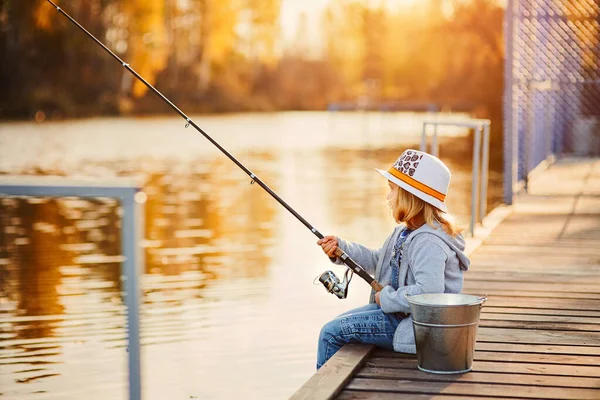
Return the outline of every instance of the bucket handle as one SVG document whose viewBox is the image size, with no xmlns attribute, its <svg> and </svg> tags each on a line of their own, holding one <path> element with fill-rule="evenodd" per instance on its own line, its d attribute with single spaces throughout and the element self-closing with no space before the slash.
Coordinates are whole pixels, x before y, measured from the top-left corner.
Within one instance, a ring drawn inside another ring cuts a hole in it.
<svg viewBox="0 0 600 400">
<path fill-rule="evenodd" d="M 478 300 L 481 301 L 480 306 L 480 308 L 482 308 L 484 303 L 487 301 L 487 295 L 482 295 L 484 296 L 478 296 Z"/>
</svg>

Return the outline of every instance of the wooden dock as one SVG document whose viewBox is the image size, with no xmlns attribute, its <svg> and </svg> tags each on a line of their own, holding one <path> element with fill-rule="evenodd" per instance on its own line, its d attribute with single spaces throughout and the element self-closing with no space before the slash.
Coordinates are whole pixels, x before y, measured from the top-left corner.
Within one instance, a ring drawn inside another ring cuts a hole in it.
<svg viewBox="0 0 600 400">
<path fill-rule="evenodd" d="M 537 176 L 531 183 L 527 194 L 520 194 L 510 212 L 471 255 L 472 266 L 465 276 L 464 293 L 489 295 L 483 308 L 479 327 L 472 371 L 461 375 L 440 375 L 424 373 L 417 369 L 416 356 L 387 351 L 364 345 L 346 345 L 293 395 L 291 399 L 462 399 L 469 398 L 520 399 L 600 399 L 600 159 L 562 160 Z"/>
</svg>

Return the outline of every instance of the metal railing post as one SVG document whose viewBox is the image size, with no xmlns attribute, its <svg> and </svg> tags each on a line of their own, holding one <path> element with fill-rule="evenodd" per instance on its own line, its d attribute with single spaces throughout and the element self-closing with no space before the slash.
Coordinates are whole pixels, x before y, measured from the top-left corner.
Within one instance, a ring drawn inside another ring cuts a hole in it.
<svg viewBox="0 0 600 400">
<path fill-rule="evenodd" d="M 489 153 L 491 122 L 487 119 L 471 119 L 463 121 L 424 121 L 421 139 L 421 151 L 427 151 L 427 140 L 426 129 L 427 125 L 434 125 L 434 135 L 432 141 L 431 155 L 439 156 L 438 125 L 465 127 L 474 129 L 473 157 L 472 176 L 471 199 L 470 234 L 474 235 L 475 226 L 478 222 L 482 222 L 487 212 L 487 198 L 489 171 Z"/>
<path fill-rule="evenodd" d="M 482 151 L 480 188 L 479 221 L 482 222 L 487 212 L 487 196 L 488 182 L 489 160 L 489 153 L 490 131 L 490 124 L 486 123 L 483 127 L 483 140 Z"/>
<path fill-rule="evenodd" d="M 139 273 L 138 268 L 141 264 L 142 259 L 142 254 L 138 245 L 140 237 L 140 224 L 139 219 L 141 215 L 138 205 L 135 200 L 135 191 L 132 190 L 130 194 L 122 198 L 123 215 L 122 218 L 122 251 L 125 258 L 124 265 L 124 270 L 126 294 L 125 298 L 127 309 L 128 331 L 128 345 L 129 357 L 128 361 L 129 375 L 129 400 L 141 400 L 141 378 L 140 339 L 139 319 L 140 309 L 140 296 Z"/>
<path fill-rule="evenodd" d="M 529 116 L 528 116 L 524 133 L 523 169 L 524 186 L 523 190 L 527 193 L 529 189 L 529 184 L 530 172 L 532 171 L 534 138 L 535 130 L 536 126 L 534 105 L 530 103 L 527 108 Z M 530 81 L 527 85 L 528 92 L 531 88 Z M 533 98 L 533 95 L 529 96 Z"/>
<path fill-rule="evenodd" d="M 434 126 L 434 130 L 432 140 L 431 150 L 431 154 L 435 156 L 435 157 L 439 157 L 438 133 L 438 124 L 437 122 L 433 124 Z"/>
<path fill-rule="evenodd" d="M 469 230 L 472 238 L 473 237 L 476 223 L 477 215 L 477 203 L 478 191 L 477 191 L 479 176 L 480 153 L 481 135 L 481 126 L 478 126 L 475 130 L 475 134 L 473 148 L 472 180 L 471 195 L 471 218 Z"/>
<path fill-rule="evenodd" d="M 553 151 L 552 147 L 554 127 L 554 103 L 553 105 L 545 110 L 545 122 L 544 126 L 545 126 L 544 132 L 545 144 L 545 158 L 548 159 L 552 155 Z"/>
<path fill-rule="evenodd" d="M 422 133 L 421 138 L 420 151 L 425 152 L 427 151 L 426 145 L 427 145 L 426 135 L 427 125 L 428 124 L 425 120 L 422 125 Z"/>
<path fill-rule="evenodd" d="M 503 101 L 504 123 L 503 133 L 504 145 L 503 153 L 504 161 L 504 202 L 509 205 L 513 203 L 514 191 L 514 187 L 518 180 L 516 166 L 518 159 L 518 140 L 517 136 L 518 132 L 516 122 L 517 115 L 513 114 L 513 111 L 517 111 L 514 106 L 514 73 L 513 68 L 514 46 L 514 16 L 515 0 L 507 0 L 506 10 L 504 18 L 505 54 L 504 69 L 504 97 Z"/>
</svg>

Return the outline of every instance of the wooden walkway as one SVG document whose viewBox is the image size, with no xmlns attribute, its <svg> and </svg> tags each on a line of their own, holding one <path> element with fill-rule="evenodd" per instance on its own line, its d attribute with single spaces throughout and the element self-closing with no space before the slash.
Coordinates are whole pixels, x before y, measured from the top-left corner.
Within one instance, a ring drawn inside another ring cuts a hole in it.
<svg viewBox="0 0 600 400">
<path fill-rule="evenodd" d="M 347 345 L 293 395 L 292 399 L 461 399 L 470 398 L 521 399 L 600 399 L 600 160 L 563 160 L 542 173 L 531 183 L 529 193 L 519 196 L 510 213 L 471 255 L 472 267 L 466 274 L 463 293 L 488 294 L 488 301 L 483 306 L 472 371 L 462 375 L 436 375 L 418 371 L 416 356 L 391 352 L 363 345 Z"/>
</svg>

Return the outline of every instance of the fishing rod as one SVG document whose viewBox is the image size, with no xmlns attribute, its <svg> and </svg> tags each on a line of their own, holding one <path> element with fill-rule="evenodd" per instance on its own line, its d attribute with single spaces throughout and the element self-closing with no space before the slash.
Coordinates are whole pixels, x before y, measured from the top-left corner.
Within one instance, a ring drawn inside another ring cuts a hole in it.
<svg viewBox="0 0 600 400">
<path fill-rule="evenodd" d="M 186 121 L 185 128 L 192 126 L 251 178 L 251 184 L 257 183 L 262 188 L 293 215 L 315 235 L 321 240 L 325 236 L 321 233 L 289 205 L 257 176 L 253 173 L 202 129 L 190 118 L 166 97 L 125 62 L 68 14 L 58 6 L 51 0 L 47 0 L 57 11 L 63 15 L 79 28 L 99 45 L 136 78 L 144 84 L 149 89 L 157 95 Z M 384 288 L 372 277 L 361 266 L 338 247 L 334 254 L 343 261 L 350 270 L 358 275 L 368 283 L 376 292 L 380 291 Z M 348 270 L 347 270 L 342 283 L 331 271 L 327 271 L 319 277 L 319 281 L 323 284 L 328 291 L 334 294 L 339 298 L 346 298 L 348 279 Z"/>
</svg>

